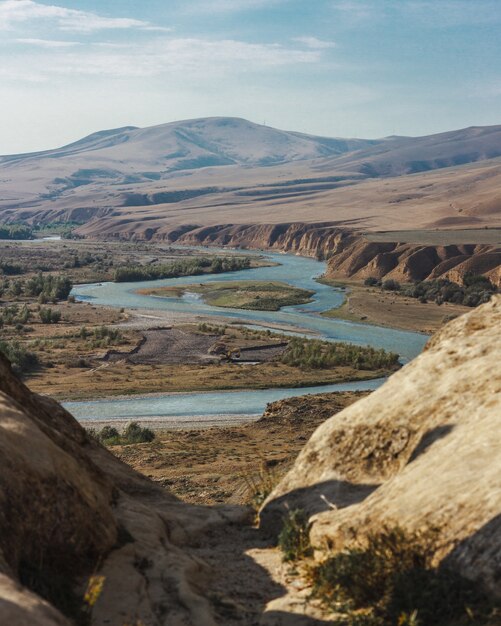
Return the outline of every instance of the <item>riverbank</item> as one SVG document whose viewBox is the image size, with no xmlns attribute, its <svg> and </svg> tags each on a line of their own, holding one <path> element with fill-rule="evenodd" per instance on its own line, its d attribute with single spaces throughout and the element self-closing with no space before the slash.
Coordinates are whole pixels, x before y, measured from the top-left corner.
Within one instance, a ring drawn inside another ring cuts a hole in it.
<svg viewBox="0 0 501 626">
<path fill-rule="evenodd" d="M 322 278 L 321 283 L 344 289 L 346 298 L 341 306 L 321 313 L 331 319 L 340 319 L 349 321 L 430 334 L 434 333 L 446 322 L 471 310 L 469 307 L 445 302 L 441 305 L 431 302 L 423 303 L 416 299 L 375 288 L 366 286 L 358 282 L 342 282 Z"/>
<path fill-rule="evenodd" d="M 185 501 L 207 505 L 225 503 L 243 504 L 261 500 L 291 465 L 306 441 L 319 424 L 329 417 L 367 394 L 369 392 L 342 392 L 317 395 L 305 395 L 272 403 L 267 408 L 262 417 L 247 424 L 234 426 L 220 425 L 216 428 L 184 430 L 170 430 L 156 433 L 156 439 L 151 443 L 111 446 L 110 450 L 129 465 L 167 488 Z M 141 421 L 141 425 L 155 424 L 155 420 Z M 117 421 L 112 421 L 111 425 L 117 427 Z"/>
</svg>

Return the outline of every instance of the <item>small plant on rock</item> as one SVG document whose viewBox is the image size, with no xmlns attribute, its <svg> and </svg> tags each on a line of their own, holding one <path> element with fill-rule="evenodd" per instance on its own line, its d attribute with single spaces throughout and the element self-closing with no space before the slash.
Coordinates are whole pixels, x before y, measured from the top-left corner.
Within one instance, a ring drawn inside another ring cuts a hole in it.
<svg viewBox="0 0 501 626">
<path fill-rule="evenodd" d="M 296 509 L 289 512 L 284 519 L 283 526 L 278 538 L 278 545 L 282 552 L 284 561 L 297 561 L 303 558 L 310 556 L 312 552 L 309 536 L 310 525 L 306 512 L 301 509 Z"/>
</svg>

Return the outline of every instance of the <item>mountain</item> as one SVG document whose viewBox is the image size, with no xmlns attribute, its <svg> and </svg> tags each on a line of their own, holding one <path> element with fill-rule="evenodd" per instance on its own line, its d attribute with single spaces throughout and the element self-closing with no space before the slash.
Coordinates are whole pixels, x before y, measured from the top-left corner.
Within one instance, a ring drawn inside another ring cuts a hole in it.
<svg viewBox="0 0 501 626">
<path fill-rule="evenodd" d="M 203 118 L 144 128 L 127 127 L 99 132 L 56 150 L 0 157 L 0 219 L 10 221 L 20 220 L 36 221 L 72 220 L 92 223 L 81 232 L 92 235 L 152 237 L 159 229 L 186 224 L 246 223 L 250 209 L 254 221 L 337 221 L 366 229 L 483 226 L 501 225 L 501 126 L 477 127 L 422 137 L 391 137 L 375 140 L 328 138 L 278 130 L 236 118 Z"/>
</svg>

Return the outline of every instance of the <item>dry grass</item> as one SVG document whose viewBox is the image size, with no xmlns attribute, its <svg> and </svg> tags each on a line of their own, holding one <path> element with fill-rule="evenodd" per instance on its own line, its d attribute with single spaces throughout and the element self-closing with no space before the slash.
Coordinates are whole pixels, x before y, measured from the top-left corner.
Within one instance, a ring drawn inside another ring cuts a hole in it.
<svg viewBox="0 0 501 626">
<path fill-rule="evenodd" d="M 195 430 L 173 430 L 158 433 L 154 443 L 111 447 L 112 452 L 139 471 L 165 486 L 173 493 L 190 502 L 206 504 L 229 503 L 256 503 L 256 498 L 262 498 L 290 467 L 307 440 L 319 424 L 329 417 L 362 397 L 366 396 L 368 392 L 343 392 L 293 398 L 271 403 L 263 419 L 241 426 Z"/>
<path fill-rule="evenodd" d="M 412 298 L 351 282 L 342 284 L 347 287 L 347 300 L 340 308 L 332 309 L 322 314 L 328 317 L 336 318 L 426 333 L 433 333 L 441 327 L 449 316 L 458 316 L 472 310 L 468 307 L 447 303 L 441 305 L 431 302 L 424 304 Z M 340 286 L 340 282 L 334 282 L 335 286 Z"/>
</svg>

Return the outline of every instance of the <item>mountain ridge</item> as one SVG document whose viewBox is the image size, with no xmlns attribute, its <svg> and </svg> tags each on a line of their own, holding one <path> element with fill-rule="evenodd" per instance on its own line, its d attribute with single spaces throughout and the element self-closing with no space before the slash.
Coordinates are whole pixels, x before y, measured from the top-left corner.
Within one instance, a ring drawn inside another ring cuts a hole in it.
<svg viewBox="0 0 501 626">
<path fill-rule="evenodd" d="M 380 215 L 395 203 L 389 222 L 397 228 L 410 227 L 400 219 L 415 222 L 417 227 L 436 225 L 443 228 L 501 224 L 501 126 L 475 127 L 420 137 L 392 137 L 380 139 L 350 139 L 321 137 L 276 129 L 237 118 L 214 117 L 174 122 L 145 128 L 129 127 L 100 131 L 55 150 L 0 157 L 0 220 L 37 222 L 100 219 L 137 222 L 139 232 L 145 221 L 161 219 L 175 225 L 193 223 L 193 219 L 186 220 L 187 211 L 202 210 L 203 218 L 195 217 L 199 225 L 240 222 L 250 206 L 260 222 L 260 208 L 278 222 L 303 220 L 352 222 L 344 216 L 353 212 L 356 221 L 364 211 L 369 214 L 361 219 L 363 228 L 388 228 L 388 221 L 381 222 Z M 428 210 L 438 198 L 441 209 L 422 220 L 420 206 L 424 201 Z M 385 198 L 390 188 L 380 181 L 395 180 L 395 193 Z M 143 211 L 139 220 L 134 217 L 136 207 L 150 207 L 151 211 Z M 378 198 L 382 201 L 375 212 L 366 208 Z M 357 198 L 358 191 L 367 187 L 368 197 Z M 423 181 L 408 175 L 424 175 Z M 113 220 L 118 210 L 121 219 Z"/>
</svg>

